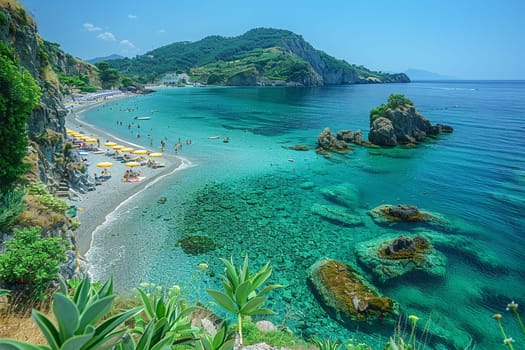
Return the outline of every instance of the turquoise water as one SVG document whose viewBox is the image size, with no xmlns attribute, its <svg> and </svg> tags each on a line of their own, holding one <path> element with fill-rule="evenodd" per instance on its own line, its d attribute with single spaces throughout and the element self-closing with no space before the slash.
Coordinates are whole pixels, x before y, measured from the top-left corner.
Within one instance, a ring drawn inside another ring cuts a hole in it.
<svg viewBox="0 0 525 350">
<path fill-rule="evenodd" d="M 501 311 L 509 334 L 520 340 L 520 332 L 504 307 L 513 299 L 524 304 L 525 273 L 524 269 L 525 193 L 525 82 L 416 82 L 408 84 L 367 85 L 314 88 L 189 88 L 160 90 L 154 94 L 115 101 L 88 113 L 85 120 L 121 137 L 160 151 L 160 140 L 166 140 L 166 152 L 174 153 L 173 145 L 181 139 L 184 148 L 178 153 L 191 162 L 192 166 L 168 176 L 128 202 L 108 217 L 108 221 L 96 230 L 88 256 L 93 276 L 103 279 L 114 274 L 117 290 L 128 290 L 143 282 L 182 286 L 190 299 L 209 301 L 204 289 L 219 286 L 222 268 L 218 257 L 233 257 L 238 263 L 247 251 L 255 268 L 269 260 L 274 269 L 272 280 L 287 287 L 272 294 L 269 305 L 279 313 L 272 321 L 288 326 L 306 338 L 314 334 L 345 339 L 352 337 L 380 345 L 395 330 L 385 322 L 380 332 L 373 332 L 366 323 L 349 330 L 330 318 L 316 300 L 306 283 L 307 269 L 321 257 L 334 258 L 356 267 L 375 283 L 382 293 L 398 301 L 404 314 L 417 314 L 425 323 L 430 317 L 428 345 L 435 349 L 463 348 L 470 343 L 483 350 L 501 346 L 501 337 L 491 314 Z M 385 101 L 390 93 L 401 93 L 413 100 L 419 111 L 432 122 L 452 125 L 455 132 L 429 141 L 414 148 L 378 149 L 357 148 L 349 154 L 325 158 L 315 153 L 316 137 L 324 127 L 368 131 L 368 111 Z M 436 247 L 448 257 L 447 272 L 444 278 L 423 278 L 418 275 L 379 284 L 356 260 L 353 247 L 358 243 L 385 234 L 426 232 L 433 235 Z M 367 214 L 367 210 L 384 203 L 407 203 L 443 215 L 451 224 L 443 229 L 414 226 L 385 227 L 376 225 Z M 322 219 L 311 211 L 313 204 L 331 204 L 321 193 L 324 187 L 352 183 L 359 191 L 358 205 L 348 210 L 362 218 L 363 225 L 346 227 Z M 203 235 L 213 238 L 217 249 L 200 255 L 188 255 L 175 245 L 179 238 L 189 235 Z M 303 152 L 286 148 L 297 144 L 306 145 L 311 150 Z M 199 273 L 198 265 L 201 261 L 210 265 L 208 270 Z M 137 122 L 133 117 L 149 115 L 151 119 Z M 168 199 L 164 204 L 157 202 L 162 195 Z M 314 187 L 300 186 L 311 181 Z M 207 138 L 220 134 L 219 140 Z M 221 142 L 227 135 L 229 143 Z"/>
</svg>

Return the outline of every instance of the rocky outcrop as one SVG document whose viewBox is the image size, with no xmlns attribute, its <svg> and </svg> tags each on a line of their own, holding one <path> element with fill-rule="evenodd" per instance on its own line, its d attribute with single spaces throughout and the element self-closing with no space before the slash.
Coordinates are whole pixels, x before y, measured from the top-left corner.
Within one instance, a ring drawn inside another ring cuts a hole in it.
<svg viewBox="0 0 525 350">
<path fill-rule="evenodd" d="M 385 115 L 371 120 L 371 129 L 368 136 L 369 141 L 374 144 L 382 146 L 395 146 L 399 144 L 410 144 L 419 142 L 424 140 L 429 136 L 434 136 L 444 132 L 449 134 L 454 129 L 450 126 L 438 124 L 433 126 L 425 117 L 418 112 L 414 106 L 406 104 L 397 107 L 393 109 L 387 108 Z"/>
<path fill-rule="evenodd" d="M 345 153 L 350 152 L 351 148 L 346 142 L 342 140 L 337 138 L 337 137 L 329 128 L 325 128 L 318 136 L 317 140 L 318 148 L 318 152 L 323 150 L 326 151 L 333 151 L 341 153 Z"/>
<path fill-rule="evenodd" d="M 405 236 L 389 237 L 381 237 L 363 242 L 357 244 L 355 250 L 358 261 L 367 268 L 382 282 L 403 276 L 411 272 L 420 272 L 437 277 L 443 277 L 446 271 L 446 265 L 447 261 L 446 257 L 432 246 L 427 239 L 421 236 L 411 237 Z"/>
<path fill-rule="evenodd" d="M 332 317 L 344 324 L 348 324 L 351 328 L 353 321 L 366 321 L 370 322 L 381 320 L 386 317 L 396 316 L 398 312 L 398 304 L 390 298 L 380 295 L 377 289 L 364 278 L 354 269 L 348 265 L 338 261 L 330 259 L 322 259 L 311 266 L 308 272 L 308 281 L 316 296 L 324 307 L 326 307 Z"/>
</svg>

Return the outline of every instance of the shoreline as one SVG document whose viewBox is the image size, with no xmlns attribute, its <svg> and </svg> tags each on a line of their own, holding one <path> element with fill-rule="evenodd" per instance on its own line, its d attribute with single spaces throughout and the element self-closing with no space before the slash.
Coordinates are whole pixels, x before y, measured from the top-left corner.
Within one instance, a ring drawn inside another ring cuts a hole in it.
<svg viewBox="0 0 525 350">
<path fill-rule="evenodd" d="M 96 186 L 96 190 L 80 194 L 81 200 L 74 200 L 68 199 L 67 204 L 77 206 L 77 218 L 81 224 L 74 232 L 75 241 L 79 252 L 83 257 L 90 250 L 93 239 L 93 235 L 98 228 L 106 223 L 108 218 L 124 204 L 164 178 L 192 165 L 188 159 L 179 156 L 163 154 L 162 161 L 166 166 L 161 168 L 153 169 L 145 166 L 134 168 L 144 173 L 145 179 L 137 183 L 127 183 L 121 180 L 127 168 L 122 164 L 103 154 L 90 154 L 82 156 L 90 163 L 87 170 L 90 175 L 100 172 L 103 168 L 97 168 L 95 164 L 104 161 L 111 161 L 114 165 L 109 169 L 112 175 L 110 179 L 99 186 Z M 108 132 L 84 121 L 83 114 L 93 108 L 119 99 L 132 97 L 128 95 L 124 95 L 101 101 L 88 102 L 75 107 L 69 111 L 66 117 L 66 128 L 76 130 L 93 137 L 101 140 L 101 147 L 106 140 L 115 141 L 127 147 L 149 149 L 147 148 L 116 136 Z"/>
</svg>

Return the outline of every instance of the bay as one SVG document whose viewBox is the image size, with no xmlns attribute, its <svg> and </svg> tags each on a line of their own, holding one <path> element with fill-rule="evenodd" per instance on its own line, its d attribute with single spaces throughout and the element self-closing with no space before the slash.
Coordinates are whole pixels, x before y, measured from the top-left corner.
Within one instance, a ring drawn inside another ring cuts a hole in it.
<svg viewBox="0 0 525 350">
<path fill-rule="evenodd" d="M 425 322 L 429 319 L 430 348 L 463 348 L 470 343 L 484 349 L 494 348 L 503 342 L 492 314 L 503 313 L 508 334 L 519 336 L 519 328 L 504 307 L 513 299 L 519 302 L 525 286 L 524 260 L 525 204 L 525 81 L 452 81 L 447 82 L 415 82 L 407 84 L 361 85 L 313 88 L 256 87 L 221 87 L 160 89 L 153 94 L 111 102 L 87 113 L 85 121 L 151 149 L 160 150 L 160 140 L 166 141 L 166 152 L 174 153 L 174 145 L 180 141 L 184 145 L 177 155 L 187 158 L 192 166 L 163 179 L 112 213 L 107 222 L 96 230 L 88 256 L 93 277 L 103 279 L 114 276 L 117 290 L 128 291 L 144 282 L 168 286 L 179 284 L 190 300 L 209 302 L 205 288 L 219 288 L 222 269 L 219 257 L 232 258 L 238 263 L 247 252 L 254 269 L 269 261 L 274 270 L 272 281 L 287 286 L 270 295 L 269 306 L 279 312 L 271 321 L 291 328 L 300 335 L 365 340 L 378 348 L 394 331 L 393 325 L 385 323 L 379 331 L 362 324 L 350 330 L 333 320 L 319 304 L 307 284 L 307 268 L 322 257 L 334 258 L 356 267 L 372 280 L 382 293 L 398 301 L 404 315 L 416 314 Z M 390 93 L 401 93 L 413 100 L 418 110 L 433 123 L 450 124 L 455 133 L 440 136 L 412 148 L 374 149 L 357 147 L 349 154 L 326 158 L 315 153 L 317 135 L 327 126 L 333 131 L 347 129 L 369 131 L 369 110 L 386 101 Z M 355 244 L 386 234 L 421 233 L 430 231 L 440 243 L 436 245 L 448 258 L 446 276 L 437 279 L 415 276 L 380 284 L 355 258 Z M 412 204 L 445 217 L 451 224 L 445 229 L 407 226 L 389 227 L 376 225 L 366 213 L 369 209 L 385 203 Z M 347 226 L 327 221 L 312 212 L 314 204 L 333 205 L 322 194 L 324 188 L 349 184 L 359 192 L 357 203 L 350 213 L 362 220 L 362 225 Z M 199 255 L 188 255 L 175 243 L 187 235 L 202 235 L 213 239 L 216 249 Z M 306 145 L 309 151 L 294 151 L 289 146 Z M 203 262 L 210 266 L 205 271 L 198 268 Z M 133 119 L 147 114 L 149 120 Z"/>
</svg>

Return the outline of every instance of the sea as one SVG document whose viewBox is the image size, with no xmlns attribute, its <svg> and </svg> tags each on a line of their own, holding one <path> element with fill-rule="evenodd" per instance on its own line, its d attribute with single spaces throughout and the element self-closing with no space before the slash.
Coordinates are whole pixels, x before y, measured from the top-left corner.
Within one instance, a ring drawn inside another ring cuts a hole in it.
<svg viewBox="0 0 525 350">
<path fill-rule="evenodd" d="M 420 81 L 408 83 L 314 87 L 207 87 L 159 88 L 155 93 L 112 101 L 85 112 L 83 119 L 117 137 L 131 141 L 153 151 L 161 151 L 161 140 L 165 145 L 165 153 L 184 157 L 184 166 L 134 196 L 106 217 L 106 221 L 93 232 L 93 240 L 87 255 L 92 277 L 103 281 L 113 276 L 116 289 L 124 294 L 146 282 L 165 287 L 179 286 L 186 300 L 203 303 L 225 318 L 229 317 L 209 296 L 205 289 L 220 289 L 223 265 L 219 258 L 232 259 L 239 266 L 247 253 L 252 272 L 269 262 L 273 272 L 269 282 L 285 286 L 269 293 L 267 304 L 277 315 L 264 317 L 279 326 L 287 327 L 302 338 L 319 337 L 366 343 L 379 350 L 391 336 L 408 333 L 407 315 L 419 316 L 417 337 L 420 348 L 437 349 L 494 349 L 503 347 L 503 338 L 493 315 L 500 312 L 507 335 L 524 345 L 525 337 L 513 313 L 505 308 L 514 300 L 523 316 L 525 293 L 525 81 Z M 317 137 L 323 129 L 361 131 L 367 138 L 370 110 L 385 102 L 391 93 L 403 94 L 413 101 L 418 111 L 433 123 L 450 124 L 455 130 L 410 147 L 374 148 L 355 146 L 349 154 L 317 154 Z M 307 278 L 311 266 L 322 258 L 335 259 L 353 267 L 383 294 L 399 302 L 400 314 L 393 322 L 383 320 L 345 324 L 337 321 L 312 290 Z M 382 282 L 355 257 L 358 244 L 380 237 L 427 234 L 432 245 L 446 257 L 445 273 L 438 277 L 419 272 Z M 410 204 L 446 219 L 447 225 L 401 224 L 377 224 L 371 217 L 368 210 L 383 204 Z M 316 215 L 314 208 L 320 205 L 344 210 L 361 219 L 359 225 L 348 225 Z M 335 188 L 357 192 L 354 207 L 343 207 L 325 194 Z M 184 252 L 179 240 L 195 236 L 196 250 Z"/>
</svg>

